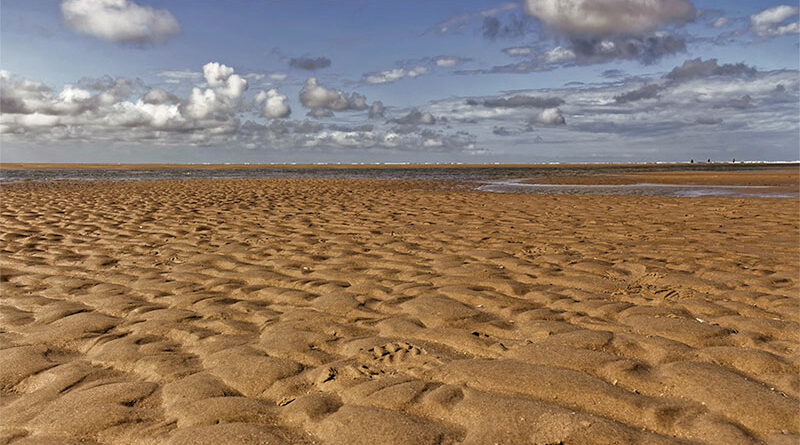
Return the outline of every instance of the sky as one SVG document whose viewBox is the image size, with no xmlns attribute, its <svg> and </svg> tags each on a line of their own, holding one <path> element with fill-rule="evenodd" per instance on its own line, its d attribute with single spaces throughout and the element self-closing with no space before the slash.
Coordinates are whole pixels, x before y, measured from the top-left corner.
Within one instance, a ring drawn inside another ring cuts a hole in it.
<svg viewBox="0 0 800 445">
<path fill-rule="evenodd" d="M 767 0 L 463 0 L 459 1 L 275 0 L 4 0 L 0 6 L 0 162 L 173 162 L 180 163 L 391 162 L 636 162 L 706 160 L 800 160 L 800 15 L 798 3 Z"/>
</svg>

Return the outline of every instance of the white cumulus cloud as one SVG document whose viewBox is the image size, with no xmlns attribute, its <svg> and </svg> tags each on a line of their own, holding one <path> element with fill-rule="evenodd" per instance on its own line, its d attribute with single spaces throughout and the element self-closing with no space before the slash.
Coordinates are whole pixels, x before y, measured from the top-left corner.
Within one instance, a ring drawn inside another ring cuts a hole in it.
<svg viewBox="0 0 800 445">
<path fill-rule="evenodd" d="M 203 66 L 203 71 L 204 77 L 209 86 L 213 88 L 217 91 L 231 98 L 239 98 L 247 88 L 247 81 L 240 76 L 234 73 L 234 69 L 225 65 L 215 62 L 211 62 Z"/>
<path fill-rule="evenodd" d="M 545 52 L 543 56 L 546 62 L 553 63 L 561 62 L 569 60 L 575 59 L 576 55 L 571 49 L 559 46 Z"/>
<path fill-rule="evenodd" d="M 256 103 L 263 103 L 261 110 L 263 116 L 273 118 L 285 118 L 289 116 L 291 112 L 291 110 L 287 103 L 288 97 L 279 93 L 277 89 L 271 89 L 267 91 L 261 91 L 255 96 Z"/>
<path fill-rule="evenodd" d="M 117 42 L 149 43 L 160 42 L 180 32 L 180 26 L 176 18 L 167 10 L 143 6 L 129 0 L 64 0 L 61 4 L 61 10 L 64 21 L 69 27 L 78 32 L 94 36 L 106 40 Z"/>
<path fill-rule="evenodd" d="M 690 0 L 525 0 L 525 10 L 531 15 L 560 31 L 572 34 L 592 34 L 599 35 L 619 33 L 640 33 L 652 31 L 668 23 L 681 23 L 692 19 L 696 13 Z"/>
<path fill-rule="evenodd" d="M 549 108 L 542 111 L 536 118 L 536 122 L 548 125 L 564 125 L 566 121 L 560 109 L 556 108 Z"/>
<path fill-rule="evenodd" d="M 240 103 L 242 95 L 247 88 L 247 81 L 240 76 L 234 73 L 234 69 L 216 62 L 204 64 L 203 71 L 206 82 L 211 88 L 203 90 L 196 87 L 192 90 L 186 110 L 191 117 L 198 119 L 203 119 L 218 113 L 228 113 L 237 108 Z"/>
<path fill-rule="evenodd" d="M 372 73 L 365 75 L 364 79 L 367 83 L 376 84 L 391 83 L 397 81 L 401 79 L 406 76 L 406 71 L 400 67 L 396 69 L 388 70 Z"/>
<path fill-rule="evenodd" d="M 795 6 L 783 5 L 766 9 L 756 14 L 750 16 L 751 26 L 751 30 L 756 34 L 760 36 L 773 36 L 800 33 L 800 22 L 791 19 L 796 19 L 800 12 L 800 8 Z"/>
<path fill-rule="evenodd" d="M 713 22 L 712 25 L 715 28 L 720 28 L 725 26 L 729 24 L 730 23 L 730 19 L 726 17 L 720 17 Z"/>
<path fill-rule="evenodd" d="M 460 63 L 462 60 L 461 58 L 453 56 L 439 56 L 434 59 L 434 63 L 439 67 L 452 67 Z"/>
<path fill-rule="evenodd" d="M 417 66 L 408 70 L 407 75 L 410 77 L 414 78 L 428 73 L 429 71 L 428 67 L 422 66 Z"/>
<path fill-rule="evenodd" d="M 533 53 L 533 48 L 529 46 L 522 46 L 518 47 L 511 47 L 503 49 L 503 52 L 511 56 L 525 56 L 529 55 Z"/>
<path fill-rule="evenodd" d="M 320 85 L 315 77 L 310 77 L 306 81 L 300 93 L 300 101 L 305 107 L 326 109 L 334 111 L 353 110 L 362 110 L 367 109 L 366 98 L 362 95 L 355 93 L 347 94 L 338 90 Z"/>
</svg>

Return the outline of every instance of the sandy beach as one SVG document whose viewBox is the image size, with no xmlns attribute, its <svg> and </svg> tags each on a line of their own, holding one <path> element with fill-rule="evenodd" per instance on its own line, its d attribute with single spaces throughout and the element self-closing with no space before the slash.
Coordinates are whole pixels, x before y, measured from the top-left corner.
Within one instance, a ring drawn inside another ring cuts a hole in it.
<svg viewBox="0 0 800 445">
<path fill-rule="evenodd" d="M 0 186 L 0 389 L 0 443 L 27 444 L 383 444 L 657 444 L 661 443 L 796 444 L 800 439 L 800 302 L 800 203 L 794 199 L 485 193 L 443 182 L 281 178 L 165 181 L 19 183 Z M 776 176 L 776 172 L 688 173 L 649 174 L 647 182 L 767 185 L 798 190 L 797 167 Z M 624 177 L 619 184 L 643 179 Z"/>
</svg>

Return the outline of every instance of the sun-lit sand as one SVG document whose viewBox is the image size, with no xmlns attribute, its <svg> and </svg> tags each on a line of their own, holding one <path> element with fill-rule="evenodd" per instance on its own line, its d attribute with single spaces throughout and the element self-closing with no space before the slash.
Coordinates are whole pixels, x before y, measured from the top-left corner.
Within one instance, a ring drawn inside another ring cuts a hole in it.
<svg viewBox="0 0 800 445">
<path fill-rule="evenodd" d="M 17 444 L 128 443 L 524 444 L 797 443 L 800 439 L 800 294 L 800 205 L 797 199 L 513 194 L 485 193 L 447 183 L 332 179 L 233 179 L 172 181 L 20 183 L 0 187 L 0 290 L 0 442 Z M 730 174 L 724 181 L 797 188 L 797 168 L 778 181 L 771 172 Z M 666 173 L 645 179 L 703 184 L 718 181 L 703 173 Z"/>
</svg>

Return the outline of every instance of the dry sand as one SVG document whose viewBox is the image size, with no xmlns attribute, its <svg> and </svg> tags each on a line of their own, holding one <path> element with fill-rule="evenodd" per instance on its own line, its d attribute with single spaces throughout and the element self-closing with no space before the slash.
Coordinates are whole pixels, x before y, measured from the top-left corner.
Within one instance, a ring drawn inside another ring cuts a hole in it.
<svg viewBox="0 0 800 445">
<path fill-rule="evenodd" d="M 217 444 L 256 443 L 405 444 L 796 443 L 800 437 L 799 327 L 800 207 L 795 199 L 490 194 L 455 188 L 443 183 L 321 179 L 238 179 L 112 183 L 34 183 L 3 186 L 0 198 L 2 293 L 0 304 L 0 436 L 9 443 Z"/>
</svg>

